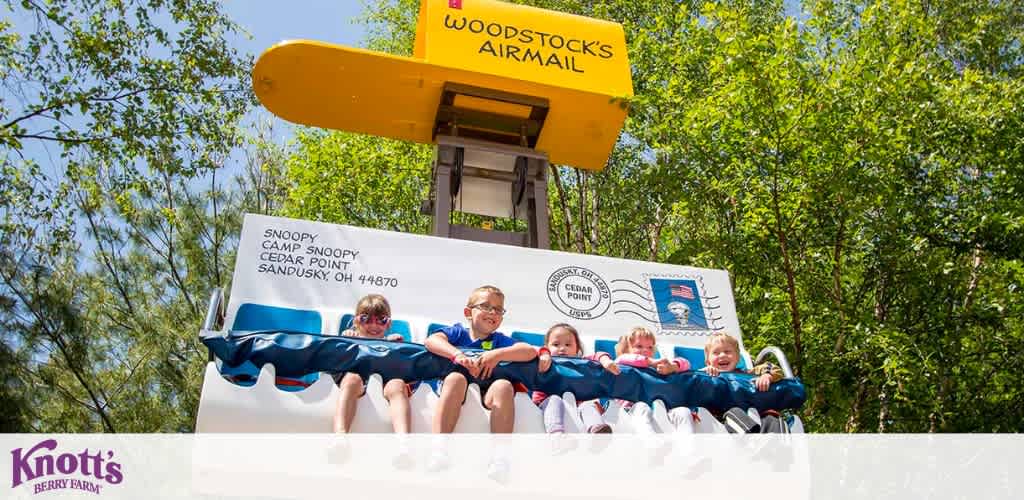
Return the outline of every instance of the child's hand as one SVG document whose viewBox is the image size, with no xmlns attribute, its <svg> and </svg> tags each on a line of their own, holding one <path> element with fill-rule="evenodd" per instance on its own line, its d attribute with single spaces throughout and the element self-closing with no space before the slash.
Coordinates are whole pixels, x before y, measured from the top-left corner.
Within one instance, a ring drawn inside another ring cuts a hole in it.
<svg viewBox="0 0 1024 500">
<path fill-rule="evenodd" d="M 654 360 L 652 367 L 661 375 L 668 375 L 677 372 L 677 366 L 672 362 L 666 359 L 660 359 L 655 361 Z"/>
<path fill-rule="evenodd" d="M 758 391 L 763 392 L 768 390 L 771 383 L 771 374 L 762 374 L 752 381 Z"/>
<path fill-rule="evenodd" d="M 620 375 L 621 371 L 620 367 L 608 356 L 602 356 L 600 359 L 600 363 L 605 370 L 615 375 Z"/>
<path fill-rule="evenodd" d="M 538 356 L 538 372 L 543 373 L 549 370 L 552 364 L 552 358 L 550 354 L 545 352 Z"/>
<path fill-rule="evenodd" d="M 713 366 L 706 366 L 705 365 L 704 370 L 708 375 L 713 376 L 718 376 L 720 373 L 719 369 Z"/>
<path fill-rule="evenodd" d="M 453 358 L 452 362 L 467 369 L 471 376 L 476 377 L 480 370 L 476 360 L 460 352 Z"/>
<path fill-rule="evenodd" d="M 494 351 L 485 351 L 476 361 L 479 368 L 479 375 L 473 375 L 479 378 L 484 379 L 490 378 L 494 369 L 500 361 L 500 356 Z"/>
<path fill-rule="evenodd" d="M 405 340 L 401 334 L 393 333 L 395 334 L 391 334 L 387 335 L 385 339 L 388 341 L 397 342 L 401 342 Z"/>
</svg>

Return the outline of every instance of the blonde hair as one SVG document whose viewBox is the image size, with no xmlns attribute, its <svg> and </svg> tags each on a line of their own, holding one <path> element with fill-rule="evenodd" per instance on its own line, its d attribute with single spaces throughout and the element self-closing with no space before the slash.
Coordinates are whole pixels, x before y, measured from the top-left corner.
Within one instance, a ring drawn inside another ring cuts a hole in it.
<svg viewBox="0 0 1024 500">
<path fill-rule="evenodd" d="M 652 342 L 656 345 L 656 336 L 649 330 L 643 327 L 636 326 L 630 329 L 629 333 L 620 337 L 619 342 L 615 345 L 616 356 L 631 352 L 631 345 L 641 338 L 650 338 Z"/>
<path fill-rule="evenodd" d="M 738 340 L 724 332 L 719 332 L 711 335 L 707 341 L 704 348 L 705 354 L 705 362 L 707 362 L 711 347 L 717 343 L 724 343 L 730 346 L 739 354 L 740 349 Z"/>
<path fill-rule="evenodd" d="M 355 316 L 366 314 L 373 316 L 391 316 L 391 309 L 388 301 L 384 296 L 377 294 L 368 294 L 360 299 L 355 310 Z"/>
<path fill-rule="evenodd" d="M 475 305 L 476 300 L 480 295 L 487 294 L 494 294 L 500 296 L 504 302 L 505 297 L 503 292 L 497 287 L 490 285 L 483 285 L 473 290 L 468 297 L 466 307 L 471 307 Z"/>
<path fill-rule="evenodd" d="M 555 330 L 560 328 L 569 331 L 573 336 L 577 346 L 577 356 L 583 356 L 584 351 L 580 336 L 577 330 L 572 326 L 566 323 L 559 323 L 550 327 L 546 332 L 543 343 L 545 347 L 548 345 L 550 337 Z"/>
</svg>

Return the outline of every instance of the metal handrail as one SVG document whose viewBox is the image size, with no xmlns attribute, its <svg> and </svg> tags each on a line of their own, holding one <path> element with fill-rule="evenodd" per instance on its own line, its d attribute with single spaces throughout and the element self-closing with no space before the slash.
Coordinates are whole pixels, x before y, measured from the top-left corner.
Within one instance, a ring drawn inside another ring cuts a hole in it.
<svg viewBox="0 0 1024 500">
<path fill-rule="evenodd" d="M 754 363 L 756 365 L 760 364 L 767 355 L 770 354 L 774 355 L 782 370 L 785 378 L 795 378 L 792 370 L 787 358 L 781 349 L 775 346 L 767 346 L 758 354 Z"/>
<path fill-rule="evenodd" d="M 214 288 L 210 296 L 208 308 L 203 324 L 202 328 L 199 333 L 200 338 L 205 338 L 209 336 L 217 326 L 218 320 L 223 317 L 223 291 L 219 288 Z M 208 350 L 208 361 L 213 361 L 214 357 L 212 350 Z"/>
</svg>

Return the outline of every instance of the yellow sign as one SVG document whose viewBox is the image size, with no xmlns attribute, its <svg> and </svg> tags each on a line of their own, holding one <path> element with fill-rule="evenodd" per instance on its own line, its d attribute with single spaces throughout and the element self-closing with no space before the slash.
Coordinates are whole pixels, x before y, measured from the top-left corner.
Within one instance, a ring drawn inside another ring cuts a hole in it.
<svg viewBox="0 0 1024 500">
<path fill-rule="evenodd" d="M 431 144 L 444 83 L 454 83 L 547 99 L 549 108 L 534 149 L 547 153 L 551 162 L 594 170 L 603 169 L 621 131 L 627 112 L 620 98 L 633 95 L 623 31 L 619 24 L 491 0 L 422 0 L 414 57 L 408 58 L 313 41 L 289 41 L 273 46 L 260 56 L 253 71 L 253 86 L 258 99 L 274 114 L 296 123 Z M 472 104 L 474 96 L 457 96 L 467 106 L 519 117 L 528 109 L 509 103 Z"/>
<path fill-rule="evenodd" d="M 424 0 L 421 4 L 416 37 L 415 57 L 435 65 L 469 70 L 613 96 L 633 95 L 624 35 L 621 24 L 493 0 Z"/>
</svg>

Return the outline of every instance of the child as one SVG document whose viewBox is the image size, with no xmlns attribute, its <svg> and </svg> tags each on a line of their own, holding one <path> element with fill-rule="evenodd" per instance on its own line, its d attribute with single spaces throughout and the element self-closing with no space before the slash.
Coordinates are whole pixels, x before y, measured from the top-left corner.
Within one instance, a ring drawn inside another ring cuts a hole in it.
<svg viewBox="0 0 1024 500">
<path fill-rule="evenodd" d="M 431 352 L 466 368 L 472 376 L 481 379 L 488 379 L 499 362 L 506 361 L 532 361 L 538 354 L 530 344 L 516 341 L 497 331 L 502 322 L 504 313 L 504 294 L 495 286 L 481 286 L 471 293 L 463 311 L 469 325 L 468 329 L 457 323 L 432 333 L 425 342 L 426 348 Z M 436 433 L 451 433 L 457 424 L 468 383 L 467 379 L 462 373 L 454 372 L 443 379 L 438 407 L 433 419 L 432 430 Z M 512 433 L 514 423 L 514 387 L 507 379 L 486 383 L 480 388 L 484 393 L 484 404 L 491 411 L 490 426 L 492 433 Z M 472 359 L 463 353 L 459 348 L 477 348 L 486 351 L 480 356 Z"/>
<path fill-rule="evenodd" d="M 357 305 L 351 328 L 344 331 L 341 335 L 347 337 L 400 341 L 404 340 L 400 334 L 385 335 L 391 323 L 391 311 L 389 303 L 383 295 L 371 294 L 360 299 Z M 340 393 L 334 418 L 334 433 L 349 433 L 354 418 L 357 405 L 355 401 L 365 393 L 365 386 L 361 377 L 355 373 L 335 374 L 335 382 L 339 385 Z M 392 423 L 395 433 L 405 434 L 410 430 L 410 404 L 411 388 L 401 379 L 391 379 L 384 384 L 383 394 L 389 404 Z"/>
<path fill-rule="evenodd" d="M 768 390 L 771 383 L 777 382 L 784 377 L 781 368 L 771 363 L 759 364 L 749 371 L 737 370 L 737 365 L 739 361 L 739 344 L 736 339 L 724 333 L 715 333 L 710 337 L 705 346 L 706 366 L 701 370 L 712 376 L 717 376 L 722 373 L 735 372 L 756 375 L 752 382 L 757 390 L 763 392 Z M 759 425 L 739 408 L 733 408 L 725 413 L 725 422 L 727 430 L 733 433 L 766 432 L 770 429 L 776 431 L 786 424 L 782 422 L 777 413 L 766 415 L 763 419 L 763 425 Z"/>
<path fill-rule="evenodd" d="M 563 322 L 550 327 L 545 336 L 544 345 L 539 351 L 538 370 L 545 373 L 552 364 L 552 356 L 561 356 L 582 357 L 582 348 L 578 331 L 573 327 Z M 533 402 L 543 409 L 545 429 L 548 434 L 565 433 L 564 418 L 564 404 L 560 395 L 551 395 L 538 391 L 533 391 Z M 597 400 L 578 403 L 585 428 L 588 433 L 611 433 L 611 427 L 604 422 Z M 585 357 L 586 359 L 599 362 L 605 370 L 615 375 L 621 374 L 621 370 L 607 353 L 600 352 Z"/>
<path fill-rule="evenodd" d="M 654 368 L 661 376 L 691 369 L 687 359 L 679 358 L 670 360 L 666 359 L 654 359 L 656 346 L 656 337 L 652 332 L 642 327 L 633 327 L 627 335 L 621 337 L 619 342 L 616 346 L 616 363 L 637 368 Z M 631 402 L 620 401 L 624 410 L 628 410 L 628 414 L 631 418 L 635 433 L 644 435 L 645 446 L 649 449 L 651 464 L 659 463 L 668 452 L 671 445 L 666 441 L 655 439 L 653 435 L 655 431 L 651 407 L 646 404 L 635 405 Z"/>
</svg>

